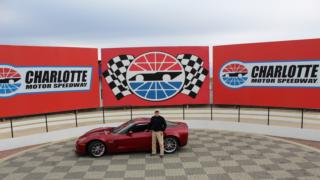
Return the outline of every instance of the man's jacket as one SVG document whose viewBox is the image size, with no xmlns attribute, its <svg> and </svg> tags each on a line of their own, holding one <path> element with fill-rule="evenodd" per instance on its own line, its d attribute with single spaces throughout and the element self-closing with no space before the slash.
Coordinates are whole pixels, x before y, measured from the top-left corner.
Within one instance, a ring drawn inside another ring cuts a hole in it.
<svg viewBox="0 0 320 180">
<path fill-rule="evenodd" d="M 165 119 L 161 116 L 153 116 L 151 119 L 150 123 L 149 124 L 149 128 L 147 129 L 154 131 L 165 131 L 165 130 L 167 126 Z"/>
</svg>

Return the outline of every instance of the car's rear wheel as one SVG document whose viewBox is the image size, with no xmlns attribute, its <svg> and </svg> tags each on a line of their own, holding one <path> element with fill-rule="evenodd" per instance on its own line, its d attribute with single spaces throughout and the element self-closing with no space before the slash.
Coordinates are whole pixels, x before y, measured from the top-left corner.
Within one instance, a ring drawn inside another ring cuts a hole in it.
<svg viewBox="0 0 320 180">
<path fill-rule="evenodd" d="M 104 143 L 100 141 L 94 141 L 90 142 L 90 143 L 88 147 L 88 151 L 89 155 L 91 155 L 93 157 L 100 157 L 104 155 L 106 151 L 106 147 Z"/>
<path fill-rule="evenodd" d="M 179 146 L 177 138 L 173 137 L 166 137 L 164 140 L 164 149 L 165 153 L 169 154 L 173 153 L 177 150 Z"/>
</svg>

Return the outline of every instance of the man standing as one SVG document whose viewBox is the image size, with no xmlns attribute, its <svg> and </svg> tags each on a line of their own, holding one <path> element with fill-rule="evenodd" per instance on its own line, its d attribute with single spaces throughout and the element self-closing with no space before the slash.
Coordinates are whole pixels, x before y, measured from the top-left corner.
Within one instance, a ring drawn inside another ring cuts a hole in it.
<svg viewBox="0 0 320 180">
<path fill-rule="evenodd" d="M 165 130 L 167 126 L 165 119 L 161 116 L 158 114 L 160 114 L 158 110 L 157 109 L 154 113 L 154 116 L 152 116 L 149 126 L 149 130 L 153 131 L 152 132 L 152 154 L 150 155 L 156 155 L 156 147 L 157 141 L 158 141 L 160 148 L 160 157 L 163 158 L 164 154 L 164 140 L 163 133 Z"/>
</svg>

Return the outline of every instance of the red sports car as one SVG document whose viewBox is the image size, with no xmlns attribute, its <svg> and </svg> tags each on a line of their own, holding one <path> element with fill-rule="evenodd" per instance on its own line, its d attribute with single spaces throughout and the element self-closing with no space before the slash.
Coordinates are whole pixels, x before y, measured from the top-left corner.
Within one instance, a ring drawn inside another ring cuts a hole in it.
<svg viewBox="0 0 320 180">
<path fill-rule="evenodd" d="M 138 118 L 129 121 L 117 127 L 109 127 L 97 128 L 90 131 L 79 137 L 76 143 L 76 147 L 75 151 L 81 155 L 88 154 L 94 157 L 100 157 L 107 153 L 129 152 L 146 151 L 151 151 L 151 131 L 146 131 L 149 123 L 150 123 L 150 118 Z M 186 123 L 180 122 L 175 122 L 167 121 L 167 128 L 164 133 L 164 147 L 165 153 L 174 153 L 178 148 L 186 145 L 188 140 L 188 127 Z"/>
</svg>

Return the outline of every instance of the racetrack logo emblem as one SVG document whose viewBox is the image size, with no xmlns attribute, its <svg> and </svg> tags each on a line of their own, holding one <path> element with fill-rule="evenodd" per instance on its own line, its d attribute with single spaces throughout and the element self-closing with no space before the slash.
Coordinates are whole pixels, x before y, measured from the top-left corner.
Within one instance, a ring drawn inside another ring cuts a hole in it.
<svg viewBox="0 0 320 180">
<path fill-rule="evenodd" d="M 4 64 L 0 66 L 0 98 L 4 98 L 13 96 L 19 94 L 32 94 L 39 93 L 60 92 L 81 91 L 85 91 L 90 90 L 91 84 L 92 71 L 92 67 L 64 66 L 58 66 L 54 67 L 50 66 L 45 67 L 43 66 L 13 66 Z"/>
<path fill-rule="evenodd" d="M 280 87 L 291 88 L 320 88 L 320 60 L 298 60 L 274 61 L 270 61 L 247 62 L 235 61 L 231 61 L 222 66 L 219 73 L 219 77 L 221 82 L 226 86 L 230 88 L 255 87 L 256 88 L 263 87 L 282 88 Z"/>
<path fill-rule="evenodd" d="M 203 60 L 196 56 L 189 54 L 181 54 L 176 57 L 163 52 L 147 52 L 136 57 L 136 58 L 131 55 L 121 55 L 113 58 L 108 61 L 108 67 L 103 74 L 110 88 L 117 99 L 119 100 L 128 95 L 133 94 L 145 100 L 152 101 L 161 101 L 169 99 L 180 93 L 187 95 L 193 98 L 196 97 L 203 83 L 208 72 L 203 66 Z"/>
<path fill-rule="evenodd" d="M 248 74 L 248 70 L 242 63 L 238 62 L 232 62 L 224 65 L 221 69 L 222 69 L 220 73 L 220 78 L 225 85 L 231 88 L 237 88 L 242 86 L 248 79 L 247 74 Z"/>
<path fill-rule="evenodd" d="M 4 67 L 0 67 L 0 97 L 3 96 L 8 96 L 12 94 L 20 88 L 21 84 L 20 79 L 21 81 L 21 76 L 17 71 L 10 67 L 6 67 L 2 66 Z"/>
<path fill-rule="evenodd" d="M 165 53 L 156 52 L 152 52 L 141 55 L 132 61 L 128 68 L 126 76 L 127 81 L 130 89 L 133 93 L 142 98 L 147 100 L 154 101 L 159 101 L 168 99 L 172 97 L 178 93 L 182 89 L 185 79 L 185 75 L 183 67 L 177 59 L 170 55 Z"/>
</svg>

